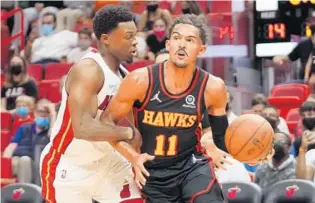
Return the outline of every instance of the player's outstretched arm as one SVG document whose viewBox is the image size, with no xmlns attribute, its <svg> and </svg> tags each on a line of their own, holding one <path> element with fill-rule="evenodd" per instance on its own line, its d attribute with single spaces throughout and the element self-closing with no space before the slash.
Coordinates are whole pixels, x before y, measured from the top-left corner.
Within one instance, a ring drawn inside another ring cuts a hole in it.
<svg viewBox="0 0 315 203">
<path fill-rule="evenodd" d="M 213 140 L 216 146 L 220 149 L 226 152 L 227 152 L 227 149 L 225 145 L 225 133 L 228 126 L 228 121 L 225 109 L 227 102 L 227 92 L 224 81 L 223 80 L 217 77 L 210 75 L 205 89 L 205 102 L 208 109 L 209 109 L 208 114 L 210 124 L 213 136 Z"/>
<path fill-rule="evenodd" d="M 100 122 L 96 117 L 98 106 L 97 94 L 101 89 L 104 83 L 104 78 L 102 70 L 95 61 L 87 59 L 79 62 L 71 69 L 65 85 L 68 96 L 68 102 L 70 114 L 75 138 L 91 141 L 102 141 L 125 140 L 131 139 L 133 134 L 132 129 L 128 127 L 114 128 L 109 124 Z"/>
<path fill-rule="evenodd" d="M 148 88 L 149 84 L 148 73 L 147 68 L 142 68 L 131 73 L 123 80 L 116 95 L 112 98 L 108 106 L 103 114 L 101 118 L 102 122 L 112 123 L 113 125 L 122 119 L 132 110 L 133 104 L 137 101 L 142 102 L 145 98 L 146 92 Z M 133 165 L 135 173 L 135 181 L 139 188 L 140 188 L 145 184 L 146 180 L 144 176 L 149 176 L 148 171 L 144 167 L 144 163 L 149 160 L 153 160 L 155 158 L 147 154 L 139 154 L 128 142 L 122 141 L 117 141 L 115 142 L 110 142 L 110 144 L 128 160 Z M 115 128 L 120 128 L 119 126 L 115 126 Z"/>
</svg>

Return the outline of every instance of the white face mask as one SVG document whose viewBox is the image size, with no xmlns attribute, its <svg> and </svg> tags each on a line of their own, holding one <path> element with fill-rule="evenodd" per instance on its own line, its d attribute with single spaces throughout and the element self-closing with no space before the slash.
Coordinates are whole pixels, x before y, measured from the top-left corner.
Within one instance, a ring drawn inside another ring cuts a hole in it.
<svg viewBox="0 0 315 203">
<path fill-rule="evenodd" d="M 89 40 L 79 40 L 78 45 L 82 50 L 84 50 L 88 49 L 91 45 L 91 41 Z"/>
</svg>

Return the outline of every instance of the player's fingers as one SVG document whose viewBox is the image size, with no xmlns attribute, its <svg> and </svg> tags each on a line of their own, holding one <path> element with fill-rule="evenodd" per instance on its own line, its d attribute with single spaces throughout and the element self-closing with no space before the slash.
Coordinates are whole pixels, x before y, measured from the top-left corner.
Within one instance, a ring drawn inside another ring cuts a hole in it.
<svg viewBox="0 0 315 203">
<path fill-rule="evenodd" d="M 150 176 L 149 172 L 147 171 L 143 165 L 139 167 L 141 168 L 140 169 L 145 176 L 148 177 Z"/>
<path fill-rule="evenodd" d="M 145 152 L 145 157 L 146 161 L 151 161 L 155 159 L 155 156 L 152 156 L 146 153 Z"/>
<path fill-rule="evenodd" d="M 225 163 L 229 165 L 232 165 L 234 163 L 232 161 L 225 158 L 223 159 L 224 163 Z"/>
<path fill-rule="evenodd" d="M 135 182 L 138 188 L 142 189 L 142 185 L 141 185 L 139 180 L 136 179 Z"/>
<path fill-rule="evenodd" d="M 146 179 L 143 175 L 142 171 L 139 170 L 135 173 L 137 173 L 136 176 L 136 177 L 141 184 L 144 185 L 145 185 L 146 181 Z"/>
<path fill-rule="evenodd" d="M 226 167 L 225 167 L 223 162 L 218 162 L 217 165 L 218 168 L 221 169 L 226 170 Z"/>
</svg>

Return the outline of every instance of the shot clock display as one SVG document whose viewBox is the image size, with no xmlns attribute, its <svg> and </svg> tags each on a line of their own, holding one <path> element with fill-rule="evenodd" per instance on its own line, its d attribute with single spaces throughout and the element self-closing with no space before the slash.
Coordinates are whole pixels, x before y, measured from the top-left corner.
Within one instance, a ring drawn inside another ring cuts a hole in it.
<svg viewBox="0 0 315 203">
<path fill-rule="evenodd" d="M 315 0 L 296 0 L 286 1 L 268 0 L 268 5 L 266 1 L 260 3 L 258 2 L 255 3 L 254 20 L 254 38 L 256 54 L 257 57 L 268 57 L 276 55 L 284 55 L 289 53 L 294 47 L 298 43 L 291 38 L 295 35 L 296 36 L 306 37 L 311 35 L 309 25 L 304 21 L 309 17 L 311 13 L 315 11 Z M 257 0 L 262 1 L 264 0 Z"/>
</svg>

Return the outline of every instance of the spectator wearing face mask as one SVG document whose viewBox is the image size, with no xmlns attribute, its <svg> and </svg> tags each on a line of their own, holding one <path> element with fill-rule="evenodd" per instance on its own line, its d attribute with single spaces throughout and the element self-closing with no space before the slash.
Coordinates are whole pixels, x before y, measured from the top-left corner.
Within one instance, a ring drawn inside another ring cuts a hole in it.
<svg viewBox="0 0 315 203">
<path fill-rule="evenodd" d="M 35 121 L 31 123 L 27 123 L 20 126 L 12 139 L 11 143 L 7 146 L 3 153 L 3 157 L 12 158 L 13 173 L 18 177 L 18 182 L 23 182 L 32 183 L 32 173 L 34 150 L 36 145 L 46 145 L 49 141 L 49 137 L 50 123 L 54 121 L 56 114 L 55 110 L 55 106 L 47 100 L 43 99 L 36 104 L 35 117 Z"/>
<path fill-rule="evenodd" d="M 310 180 L 315 181 L 315 102 L 311 101 L 305 101 L 300 108 L 300 115 L 302 119 L 302 133 L 301 144 L 298 150 L 297 165 L 297 176 L 298 178 Z"/>
<path fill-rule="evenodd" d="M 167 39 L 166 34 L 166 22 L 163 18 L 159 18 L 154 21 L 153 29 L 153 33 L 147 36 L 146 42 L 149 48 L 150 52 L 152 52 L 155 56 L 160 50 L 165 49 L 165 43 Z"/>
<path fill-rule="evenodd" d="M 263 112 L 265 109 L 267 105 L 268 107 L 267 109 L 268 113 L 267 111 L 268 114 L 270 110 L 271 112 L 272 111 L 272 115 L 276 116 L 280 119 L 277 121 L 277 125 L 275 129 L 279 131 L 283 132 L 287 134 L 290 134 L 288 127 L 284 118 L 280 117 L 278 109 L 272 106 L 268 106 L 268 99 L 267 98 L 266 96 L 260 93 L 254 96 L 252 100 L 252 110 L 254 113 L 262 116 L 263 114 Z M 274 108 L 273 112 L 270 108 Z"/>
<path fill-rule="evenodd" d="M 296 161 L 293 156 L 291 156 L 289 152 L 291 144 L 290 135 L 280 132 L 274 134 L 274 147 L 275 153 L 273 157 L 269 162 L 259 165 L 256 171 L 255 178 L 255 183 L 259 185 L 263 189 L 267 188 L 280 181 L 290 179 L 296 179 Z"/>
<path fill-rule="evenodd" d="M 34 122 L 34 116 L 33 112 L 35 107 L 35 102 L 34 98 L 24 95 L 17 97 L 16 102 L 16 110 L 13 123 L 12 126 L 12 135 L 14 135 L 19 127 L 23 124 L 26 123 Z"/>
<path fill-rule="evenodd" d="M 91 48 L 92 38 L 92 33 L 86 28 L 82 28 L 78 33 L 78 47 L 73 49 L 68 53 L 67 58 L 67 62 L 70 63 L 74 63 L 78 61 L 87 53 L 91 51 L 92 47 Z"/>
<path fill-rule="evenodd" d="M 8 110 L 12 113 L 14 113 L 16 106 L 16 99 L 18 96 L 25 95 L 29 96 L 35 99 L 36 101 L 38 93 L 36 84 L 32 78 L 27 74 L 26 64 L 23 58 L 22 58 L 18 56 L 14 56 L 11 60 L 10 62 L 10 66 L 5 76 L 5 83 L 1 90 L 1 107 L 3 111 Z"/>
<path fill-rule="evenodd" d="M 58 62 L 69 53 L 71 49 L 77 46 L 78 37 L 77 33 L 66 30 L 61 31 L 56 33 L 56 25 L 57 27 L 56 18 L 56 14 L 47 12 L 42 17 L 42 23 L 40 29 L 40 33 L 41 37 L 35 39 L 33 42 L 31 41 L 27 43 L 24 54 L 27 59 L 32 63 L 47 64 L 47 63 Z"/>
<path fill-rule="evenodd" d="M 167 27 L 171 24 L 172 20 L 172 18 L 171 14 L 168 10 L 159 8 L 159 2 L 157 1 L 147 1 L 147 5 L 146 9 L 142 14 L 139 21 L 138 26 L 138 31 L 141 32 L 147 32 L 152 30 L 153 29 L 153 25 L 156 19 L 161 18 L 165 19 L 166 23 L 166 27 Z"/>
</svg>

